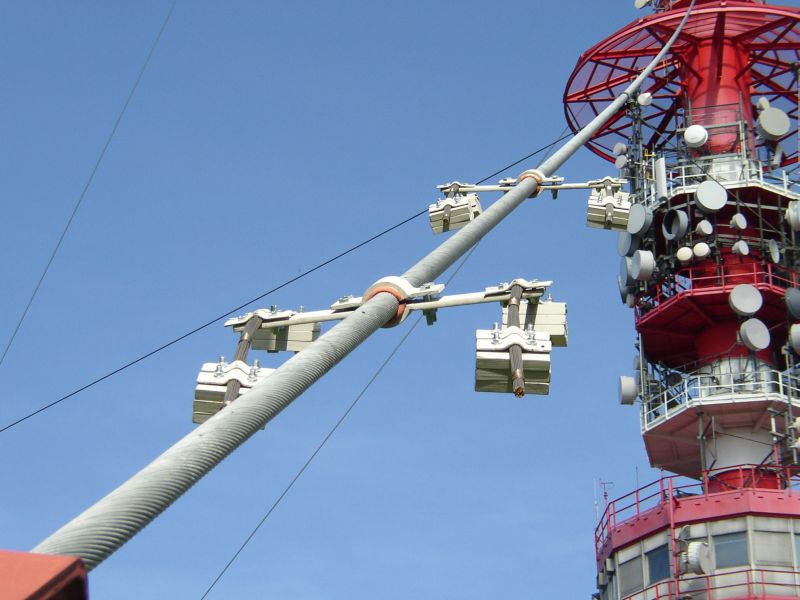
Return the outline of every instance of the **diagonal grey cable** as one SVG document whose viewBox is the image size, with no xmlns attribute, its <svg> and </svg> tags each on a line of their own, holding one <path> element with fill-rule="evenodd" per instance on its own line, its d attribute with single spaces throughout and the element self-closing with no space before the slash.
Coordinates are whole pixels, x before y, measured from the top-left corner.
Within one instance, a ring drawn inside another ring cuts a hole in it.
<svg viewBox="0 0 800 600">
<path fill-rule="evenodd" d="M 257 386 L 190 433 L 122 485 L 37 545 L 33 552 L 73 555 L 82 558 L 89 569 L 94 568 L 142 529 L 247 439 L 258 431 L 349 353 L 395 316 L 399 303 L 395 295 L 381 291 L 304 350 L 290 359 Z M 415 285 L 434 280 L 526 199 L 537 191 L 538 181 L 534 178 L 526 178 L 477 218 L 426 256 L 406 273 L 405 277 Z M 539 168 L 542 173 L 552 173 L 618 110 L 658 63 L 676 38 L 688 17 L 688 13 L 664 49 L 620 97 Z"/>
<path fill-rule="evenodd" d="M 472 222 L 439 246 L 405 273 L 404 277 L 417 286 L 432 280 L 450 266 L 485 234 L 487 224 L 490 229 L 537 189 L 536 179 L 530 178 L 523 181 L 492 208 L 503 202 L 516 191 L 522 189 L 527 195 L 521 197 L 515 196 L 509 201 L 514 204 L 510 208 L 490 214 L 491 209 L 487 210 L 482 217 Z M 663 48 L 641 73 L 635 79 L 615 100 L 549 158 L 542 162 L 536 170 L 545 177 L 552 176 L 560 166 L 599 131 L 606 121 L 619 111 L 663 59 L 682 30 L 691 13 L 695 0 L 691 2 L 683 19 Z"/>
</svg>

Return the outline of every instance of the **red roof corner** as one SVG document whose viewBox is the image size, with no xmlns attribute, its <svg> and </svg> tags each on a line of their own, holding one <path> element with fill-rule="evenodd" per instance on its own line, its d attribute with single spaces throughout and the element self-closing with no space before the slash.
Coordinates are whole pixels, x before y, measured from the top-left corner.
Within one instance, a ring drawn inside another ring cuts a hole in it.
<svg viewBox="0 0 800 600">
<path fill-rule="evenodd" d="M 88 600 L 87 570 L 79 558 L 69 556 L 47 555 L 1 550 L 0 555 L 0 600 Z"/>
</svg>

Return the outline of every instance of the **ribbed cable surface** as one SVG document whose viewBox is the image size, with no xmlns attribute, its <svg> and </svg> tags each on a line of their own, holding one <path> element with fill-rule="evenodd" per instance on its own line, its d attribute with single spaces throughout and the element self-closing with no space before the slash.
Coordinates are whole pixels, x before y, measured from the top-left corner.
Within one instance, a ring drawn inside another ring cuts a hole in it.
<svg viewBox="0 0 800 600">
<path fill-rule="evenodd" d="M 406 279 L 416 286 L 432 281 L 443 273 L 457 260 L 478 242 L 527 198 L 536 191 L 537 183 L 535 179 L 530 178 L 524 180 L 487 209 L 477 218 L 458 231 L 403 274 Z"/>
<path fill-rule="evenodd" d="M 529 178 L 522 181 L 481 215 L 435 249 L 406 272 L 403 276 L 416 286 L 432 281 L 439 276 L 527 198 L 537 190 L 537 183 L 535 179 Z M 680 24 L 671 37 L 658 54 L 622 93 L 579 132 L 539 166 L 537 170 L 546 177 L 551 176 L 613 116 L 619 111 L 657 66 L 667 53 L 679 35 L 688 19 L 694 4 L 693 0 Z"/>
<path fill-rule="evenodd" d="M 397 298 L 381 292 L 302 352 L 295 355 L 257 386 L 186 436 L 133 477 L 36 546 L 32 552 L 79 556 L 90 571 L 137 533 L 246 440 L 255 433 L 394 315 L 398 305 Z"/>
<path fill-rule="evenodd" d="M 395 315 L 399 302 L 391 294 L 379 293 L 307 348 L 290 359 L 257 386 L 190 433 L 133 477 L 36 546 L 33 552 L 79 556 L 90 571 L 142 529 L 234 450 L 260 429 L 331 368 Z M 523 180 L 481 215 L 435 249 L 405 273 L 404 277 L 416 287 L 439 276 L 527 198 L 536 192 L 538 183 L 533 177 Z M 694 4 L 693 0 L 681 24 L 659 54 L 625 92 L 539 168 L 543 175 L 550 176 L 615 113 L 619 110 L 663 57 L 682 29 Z"/>
</svg>

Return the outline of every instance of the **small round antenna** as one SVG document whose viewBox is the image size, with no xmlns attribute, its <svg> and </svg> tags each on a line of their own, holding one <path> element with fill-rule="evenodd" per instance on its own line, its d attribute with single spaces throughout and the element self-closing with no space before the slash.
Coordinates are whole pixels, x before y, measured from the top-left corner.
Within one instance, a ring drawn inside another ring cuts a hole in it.
<svg viewBox="0 0 800 600">
<path fill-rule="evenodd" d="M 708 131 L 701 125 L 692 125 L 686 129 L 684 133 L 684 139 L 688 147 L 694 149 L 700 148 L 707 143 L 709 136 Z"/>
</svg>

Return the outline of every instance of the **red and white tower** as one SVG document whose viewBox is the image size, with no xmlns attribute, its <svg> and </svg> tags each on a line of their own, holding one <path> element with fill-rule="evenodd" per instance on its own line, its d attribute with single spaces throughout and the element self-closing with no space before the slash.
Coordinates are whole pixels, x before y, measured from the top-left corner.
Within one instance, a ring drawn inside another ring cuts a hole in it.
<svg viewBox="0 0 800 600">
<path fill-rule="evenodd" d="M 590 223 L 620 230 L 618 248 L 622 260 L 618 282 L 622 300 L 634 310 L 639 352 L 632 377 L 620 378 L 620 401 L 625 404 L 640 403 L 642 435 L 651 464 L 666 473 L 661 480 L 609 503 L 596 530 L 598 599 L 800 598 L 800 474 L 796 425 L 800 426 L 800 191 L 798 184 L 798 114 L 800 59 L 800 8 L 768 5 L 754 0 L 696 0 L 687 24 L 668 55 L 635 99 L 587 144 L 592 151 L 615 163 L 630 184 L 629 196 L 599 194 L 590 201 Z M 567 117 L 574 130 L 593 117 L 654 57 L 689 9 L 690 0 L 652 0 L 653 13 L 629 25 L 581 55 L 564 96 Z M 608 219 L 597 219 L 597 207 L 606 203 Z"/>
</svg>

